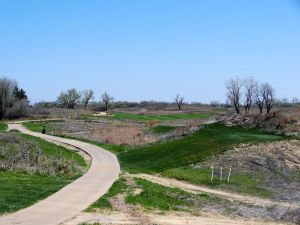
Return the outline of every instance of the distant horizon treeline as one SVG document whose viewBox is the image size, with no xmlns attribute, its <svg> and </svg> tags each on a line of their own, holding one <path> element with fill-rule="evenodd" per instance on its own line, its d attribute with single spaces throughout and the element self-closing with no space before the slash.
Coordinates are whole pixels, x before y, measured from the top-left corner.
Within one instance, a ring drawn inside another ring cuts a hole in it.
<svg viewBox="0 0 300 225">
<path fill-rule="evenodd" d="M 95 98 L 93 90 L 87 89 L 80 91 L 75 88 L 72 88 L 61 92 L 58 96 L 56 101 L 41 101 L 30 105 L 30 102 L 24 89 L 19 87 L 15 80 L 4 77 L 0 79 L 0 121 L 4 118 L 13 119 L 24 117 L 32 111 L 32 109 L 40 108 L 70 108 L 68 109 L 80 108 L 89 109 L 97 111 L 107 111 L 111 109 L 145 108 L 150 107 L 157 109 L 161 109 L 165 107 L 174 107 L 174 109 L 180 110 L 186 106 L 204 106 L 228 108 L 232 106 L 237 113 L 241 113 L 240 108 L 244 108 L 246 113 L 249 113 L 251 108 L 259 108 L 260 112 L 265 108 L 268 113 L 274 106 L 284 106 L 288 107 L 296 104 L 300 104 L 300 100 L 295 97 L 291 100 L 284 98 L 279 100 L 275 98 L 275 91 L 271 85 L 267 83 L 260 84 L 252 78 L 242 80 L 238 78 L 230 80 L 226 82 L 227 94 L 228 101 L 224 103 L 219 101 L 213 101 L 209 103 L 193 102 L 184 102 L 184 96 L 178 95 L 174 96 L 174 101 L 163 101 L 147 100 L 138 102 L 136 101 L 114 101 L 114 97 L 104 91 L 98 98 Z"/>
</svg>

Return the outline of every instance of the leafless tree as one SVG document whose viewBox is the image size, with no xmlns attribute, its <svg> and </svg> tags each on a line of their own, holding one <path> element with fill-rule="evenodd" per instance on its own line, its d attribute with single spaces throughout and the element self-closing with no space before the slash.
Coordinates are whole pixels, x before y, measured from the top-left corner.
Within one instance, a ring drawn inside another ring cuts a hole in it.
<svg viewBox="0 0 300 225">
<path fill-rule="evenodd" d="M 294 97 L 292 100 L 293 105 L 294 104 L 298 104 L 300 102 L 298 98 Z"/>
<path fill-rule="evenodd" d="M 61 92 L 61 93 L 58 98 L 58 100 L 57 100 L 59 104 L 67 107 L 68 108 L 73 109 L 75 106 L 79 101 L 81 96 L 79 92 L 74 88 L 72 89 L 70 89 L 65 92 Z"/>
<path fill-rule="evenodd" d="M 184 99 L 184 97 L 179 95 L 178 93 L 175 98 L 175 103 L 177 106 L 179 110 L 181 110 Z"/>
<path fill-rule="evenodd" d="M 254 105 L 255 103 L 258 107 L 261 115 L 263 112 L 263 108 L 265 103 L 264 100 L 264 93 L 262 89 L 261 84 L 260 86 L 257 82 L 254 88 Z"/>
<path fill-rule="evenodd" d="M 82 102 L 86 111 L 87 107 L 87 106 L 90 101 L 90 100 L 94 98 L 93 94 L 94 96 L 94 94 L 93 90 L 89 89 L 82 91 Z"/>
<path fill-rule="evenodd" d="M 0 79 L 0 120 L 2 120 L 6 112 L 7 108 L 12 106 L 13 91 L 16 85 L 16 81 L 8 79 L 8 78 L 5 77 Z"/>
<path fill-rule="evenodd" d="M 245 107 L 245 113 L 249 113 L 251 108 L 254 101 L 254 92 L 257 85 L 257 83 L 253 78 L 249 78 L 244 80 L 245 96 L 244 109 Z"/>
<path fill-rule="evenodd" d="M 105 91 L 102 95 L 102 100 L 105 105 L 105 108 L 106 112 L 108 111 L 111 103 L 111 102 L 115 99 L 111 96 L 106 92 Z"/>
<path fill-rule="evenodd" d="M 234 107 L 237 114 L 240 114 L 240 104 L 241 94 L 241 90 L 243 83 L 238 77 L 236 79 L 232 79 L 228 81 L 227 81 L 226 85 L 227 91 L 227 97 L 230 102 L 233 106 Z"/>
<path fill-rule="evenodd" d="M 275 103 L 275 92 L 273 87 L 268 83 L 263 83 L 261 86 L 261 90 L 262 96 L 264 100 L 267 112 L 268 113 L 270 112 L 273 107 Z"/>
</svg>

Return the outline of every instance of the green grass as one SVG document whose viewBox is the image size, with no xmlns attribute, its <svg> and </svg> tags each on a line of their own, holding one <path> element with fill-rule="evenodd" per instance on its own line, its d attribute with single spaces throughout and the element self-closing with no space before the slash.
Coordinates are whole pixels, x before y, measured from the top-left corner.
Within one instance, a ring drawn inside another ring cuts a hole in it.
<svg viewBox="0 0 300 225">
<path fill-rule="evenodd" d="M 282 140 L 287 138 L 284 136 L 271 134 L 255 129 L 245 129 L 237 127 L 227 127 L 221 124 L 211 124 L 206 126 L 194 134 L 183 138 L 179 140 L 163 143 L 157 143 L 149 146 L 137 148 L 126 152 L 122 152 L 118 155 L 122 168 L 131 172 L 162 172 L 168 169 L 176 168 L 189 165 L 203 161 L 210 157 L 221 153 L 229 149 L 236 144 L 245 143 L 256 143 L 269 141 Z"/>
<path fill-rule="evenodd" d="M 55 131 L 55 125 L 52 123 L 57 122 L 62 122 L 65 120 L 52 120 L 46 121 L 46 120 L 44 121 L 34 121 L 24 122 L 23 125 L 27 128 L 32 131 L 41 133 L 44 127 L 45 127 L 46 131 L 46 133 L 50 134 L 54 129 Z"/>
<path fill-rule="evenodd" d="M 137 205 L 141 205 L 144 209 L 149 210 L 156 210 L 158 209 L 164 211 L 188 211 L 193 208 L 198 207 L 202 205 L 210 203 L 217 202 L 221 203 L 221 199 L 204 193 L 202 194 L 192 194 L 176 188 L 167 187 L 147 181 L 143 179 L 136 178 L 134 179 L 136 183 L 138 188 L 142 190 L 140 194 L 130 193 L 126 198 L 126 202 L 130 204 Z M 197 202 L 197 206 L 196 207 L 195 202 Z"/>
<path fill-rule="evenodd" d="M 163 133 L 167 133 L 172 131 L 175 130 L 175 127 L 169 126 L 157 125 L 159 126 L 156 126 L 152 128 L 151 129 L 152 132 L 160 134 Z"/>
<path fill-rule="evenodd" d="M 258 172 L 252 175 L 235 171 L 233 170 L 231 174 L 230 185 L 227 184 L 227 179 L 229 168 L 223 170 L 223 179 L 224 180 L 220 181 L 220 177 L 215 174 L 213 182 L 210 181 L 211 177 L 211 168 L 198 168 L 196 169 L 188 167 L 184 167 L 180 168 L 176 168 L 164 171 L 163 175 L 168 177 L 175 178 L 179 180 L 183 180 L 188 181 L 195 184 L 206 185 L 226 189 L 237 192 L 244 193 L 261 197 L 269 197 L 273 194 L 265 186 L 264 179 L 262 174 Z"/>
<path fill-rule="evenodd" d="M 117 195 L 117 194 L 125 192 L 128 188 L 128 187 L 124 178 L 120 178 L 120 179 L 116 181 L 105 195 L 104 195 L 98 200 L 85 210 L 88 212 L 92 212 L 96 210 L 97 209 L 101 209 L 106 208 L 111 209 L 112 207 L 108 200 L 110 200 L 108 199 Z"/>
<path fill-rule="evenodd" d="M 0 122 L 0 132 L 3 131 L 7 130 L 8 127 L 6 123 Z"/>
<path fill-rule="evenodd" d="M 92 144 L 103 148 L 114 153 L 119 153 L 125 151 L 126 146 L 122 145 L 116 145 L 104 143 L 99 142 L 91 140 L 85 138 L 77 137 L 66 135 L 55 135 L 63 138 L 67 138 L 76 140 Z M 54 121 L 33 121 L 29 122 L 26 122 L 22 124 L 28 129 L 35 132 L 41 132 L 42 128 L 43 130 L 43 125 L 46 124 L 46 130 L 55 130 L 55 126 L 52 124 L 50 123 Z M 48 129 L 51 128 L 53 129 Z"/>
<path fill-rule="evenodd" d="M 0 182 L 1 186 L 0 191 L 0 213 L 4 213 L 13 212 L 31 205 L 42 199 L 43 199 L 59 190 L 64 186 L 71 182 L 74 178 L 67 177 L 49 176 L 43 176 L 31 174 L 8 172 L 0 172 Z"/>
<path fill-rule="evenodd" d="M 121 112 L 115 112 L 110 116 L 104 117 L 100 117 L 101 118 L 109 119 L 126 120 L 146 121 L 150 121 L 154 120 L 161 121 L 166 121 L 184 119 L 206 119 L 213 115 L 211 114 L 213 113 L 192 113 L 172 114 L 155 115 L 145 114 L 137 114 Z M 99 117 L 89 115 L 87 116 L 83 116 L 82 118 L 86 120 L 95 119 L 99 119 Z"/>
<path fill-rule="evenodd" d="M 42 150 L 45 155 L 51 156 L 56 158 L 61 157 L 72 160 L 76 161 L 78 165 L 82 167 L 86 167 L 87 165 L 83 157 L 77 153 L 62 146 L 59 146 L 52 143 L 46 141 L 40 138 L 20 133 L 19 135 L 25 140 L 35 142 L 38 146 Z"/>
</svg>

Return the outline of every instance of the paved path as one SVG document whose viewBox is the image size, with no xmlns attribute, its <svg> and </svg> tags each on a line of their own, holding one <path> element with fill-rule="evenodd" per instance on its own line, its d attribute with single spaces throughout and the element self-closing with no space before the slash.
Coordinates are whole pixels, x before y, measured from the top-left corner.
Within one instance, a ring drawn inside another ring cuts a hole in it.
<svg viewBox="0 0 300 225">
<path fill-rule="evenodd" d="M 120 167 L 117 159 L 115 155 L 99 147 L 79 141 L 46 135 L 29 131 L 20 124 L 9 124 L 9 129 L 15 129 L 27 134 L 38 137 L 40 137 L 48 141 L 60 142 L 80 148 L 91 156 L 92 162 L 88 172 L 70 184 L 66 186 L 59 191 L 47 198 L 29 207 L 12 214 L 7 215 L 0 217 L 0 224 L 3 225 L 54 225 L 59 224 L 75 216 L 106 193 L 109 188 L 118 177 L 120 171 Z"/>
</svg>

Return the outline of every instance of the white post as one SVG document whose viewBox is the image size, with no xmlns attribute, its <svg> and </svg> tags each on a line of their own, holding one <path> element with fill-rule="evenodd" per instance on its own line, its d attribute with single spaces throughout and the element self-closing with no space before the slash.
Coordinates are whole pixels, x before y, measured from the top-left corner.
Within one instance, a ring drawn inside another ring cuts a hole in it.
<svg viewBox="0 0 300 225">
<path fill-rule="evenodd" d="M 211 183 L 213 181 L 214 173 L 214 167 L 212 165 L 211 170 L 212 168 L 211 179 Z"/>
<path fill-rule="evenodd" d="M 222 175 L 223 177 L 222 171 L 223 173 L 222 165 L 220 168 L 220 181 L 222 181 Z"/>
<path fill-rule="evenodd" d="M 230 179 L 232 169 L 230 168 L 227 180 L 228 185 L 230 181 Z"/>
</svg>

